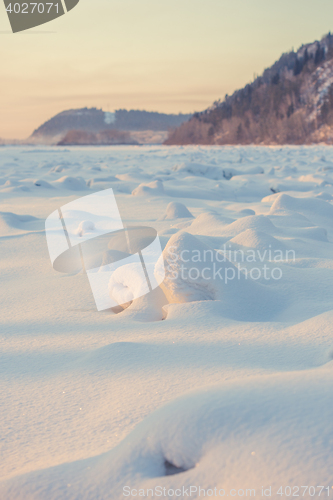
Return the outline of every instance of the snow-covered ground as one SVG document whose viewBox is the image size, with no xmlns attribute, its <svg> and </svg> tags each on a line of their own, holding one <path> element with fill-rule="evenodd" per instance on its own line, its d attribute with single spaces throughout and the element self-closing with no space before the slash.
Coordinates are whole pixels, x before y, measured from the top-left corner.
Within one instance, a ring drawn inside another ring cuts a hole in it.
<svg viewBox="0 0 333 500">
<path fill-rule="evenodd" d="M 143 147 L 53 148 L 3 147 L 0 151 L 0 283 L 1 467 L 0 500 L 101 500 L 131 498 L 197 498 L 246 497 L 273 498 L 333 496 L 333 148 L 329 147 Z M 124 310 L 97 311 L 86 273 L 59 274 L 51 267 L 44 230 L 45 219 L 55 210 L 74 199 L 112 187 L 124 223 L 156 228 L 164 251 L 155 269 L 156 277 L 166 270 L 162 287 L 133 302 Z"/>
</svg>

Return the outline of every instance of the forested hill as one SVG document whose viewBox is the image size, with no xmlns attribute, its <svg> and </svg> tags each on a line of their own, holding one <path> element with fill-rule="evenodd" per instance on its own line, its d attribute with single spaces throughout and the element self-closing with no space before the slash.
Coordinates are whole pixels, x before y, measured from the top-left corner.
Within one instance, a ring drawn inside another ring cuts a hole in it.
<svg viewBox="0 0 333 500">
<path fill-rule="evenodd" d="M 252 82 L 230 96 L 226 95 L 223 101 L 219 100 L 203 112 L 194 114 L 192 118 L 170 133 L 165 144 L 300 144 L 318 142 L 333 142 L 333 37 L 330 33 L 319 40 L 301 47 L 296 51 L 283 54 L 281 58 Z"/>
</svg>

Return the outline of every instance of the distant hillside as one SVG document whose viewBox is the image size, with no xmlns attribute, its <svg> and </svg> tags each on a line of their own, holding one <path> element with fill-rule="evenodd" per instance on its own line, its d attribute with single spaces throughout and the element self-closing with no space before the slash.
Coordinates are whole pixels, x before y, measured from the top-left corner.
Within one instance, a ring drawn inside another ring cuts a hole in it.
<svg viewBox="0 0 333 500">
<path fill-rule="evenodd" d="M 298 144 L 318 142 L 333 143 L 333 37 L 330 33 L 317 42 L 301 46 L 297 53 L 293 51 L 282 55 L 280 59 L 252 82 L 230 96 L 226 95 L 224 101 L 218 100 L 208 109 L 203 112 L 194 114 L 191 119 L 170 133 L 166 144 L 288 144 Z"/>
<path fill-rule="evenodd" d="M 132 145 L 136 145 L 139 143 L 132 139 L 130 133 L 126 131 L 110 130 L 104 130 L 98 133 L 94 133 L 86 131 L 78 130 L 73 130 L 66 133 L 63 139 L 62 139 L 56 144 L 61 146 L 64 145 L 117 145 L 123 144 Z"/>
<path fill-rule="evenodd" d="M 30 138 L 34 142 L 57 142 L 62 141 L 67 133 L 71 131 L 83 131 L 94 134 L 110 130 L 129 131 L 166 131 L 172 128 L 176 128 L 189 119 L 193 115 L 185 114 L 165 114 L 156 112 L 152 112 L 132 110 L 118 110 L 113 113 L 108 112 L 95 108 L 83 108 L 63 111 L 44 123 L 34 131 Z"/>
</svg>

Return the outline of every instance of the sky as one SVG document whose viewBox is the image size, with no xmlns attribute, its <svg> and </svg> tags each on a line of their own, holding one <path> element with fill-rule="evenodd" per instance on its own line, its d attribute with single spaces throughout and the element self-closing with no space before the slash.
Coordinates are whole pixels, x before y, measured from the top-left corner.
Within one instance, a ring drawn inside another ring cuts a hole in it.
<svg viewBox="0 0 333 500">
<path fill-rule="evenodd" d="M 285 52 L 320 38 L 329 31 L 333 31 L 333 0 L 88 0 L 80 0 L 79 4 L 65 15 L 49 23 L 21 33 L 11 34 L 8 18 L 2 0 L 0 4 L 0 138 L 26 138 L 43 122 L 65 109 L 96 106 L 106 111 L 118 109 L 140 109 L 172 113 L 201 111 L 217 100 L 252 81 L 254 74 L 260 74 Z"/>
</svg>

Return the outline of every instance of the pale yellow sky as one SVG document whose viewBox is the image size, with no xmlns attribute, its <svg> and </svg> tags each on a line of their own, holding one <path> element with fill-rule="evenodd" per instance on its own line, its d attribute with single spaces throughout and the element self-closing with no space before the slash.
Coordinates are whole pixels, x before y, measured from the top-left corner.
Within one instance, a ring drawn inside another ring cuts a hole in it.
<svg viewBox="0 0 333 500">
<path fill-rule="evenodd" d="M 3 3 L 0 4 L 0 39 L 1 49 L 0 138 L 25 138 L 43 122 L 64 109 L 88 106 L 95 106 L 112 111 L 119 108 L 152 110 L 164 112 L 189 112 L 202 110 L 218 99 L 251 81 L 254 73 L 260 73 L 274 62 L 282 53 L 319 38 L 333 28 L 333 0 L 225 0 L 107 0 L 80 0 L 78 6 L 64 16 L 40 27 L 22 33 L 12 34 Z"/>
</svg>

